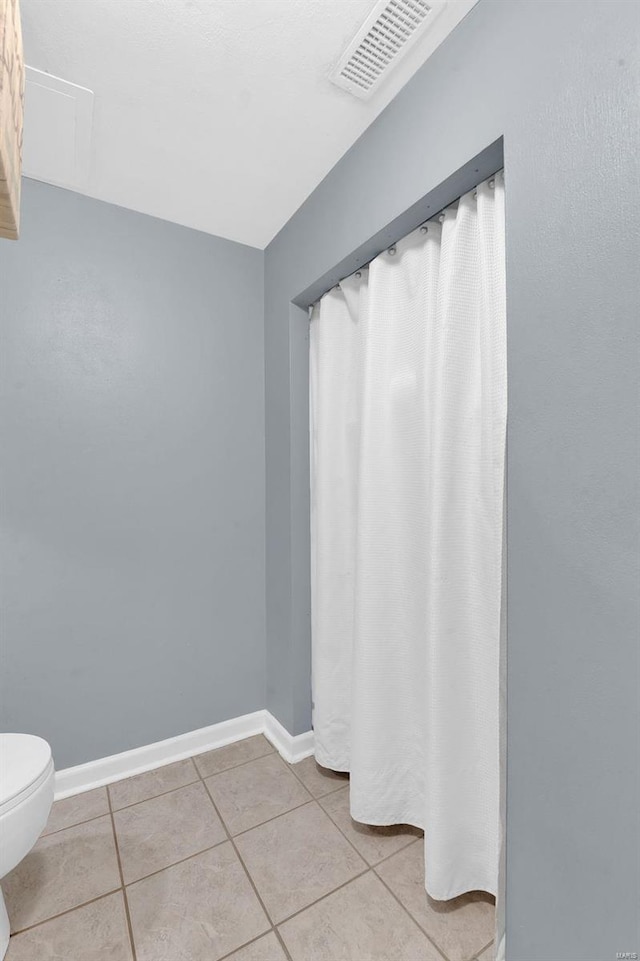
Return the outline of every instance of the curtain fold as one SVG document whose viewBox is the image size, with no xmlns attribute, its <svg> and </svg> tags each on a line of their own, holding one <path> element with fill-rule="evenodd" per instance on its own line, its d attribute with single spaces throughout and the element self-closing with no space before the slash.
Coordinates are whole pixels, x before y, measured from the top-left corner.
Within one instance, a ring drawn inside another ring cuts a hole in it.
<svg viewBox="0 0 640 961">
<path fill-rule="evenodd" d="M 351 772 L 351 814 L 356 820 L 371 824 L 411 823 L 425 829 L 426 891 L 441 901 L 473 889 L 497 893 L 499 838 L 499 678 L 504 456 L 506 421 L 506 344 L 503 181 L 499 175 L 460 199 L 444 216 L 412 233 L 322 298 L 312 311 L 310 346 L 313 692 L 316 759 L 327 768 Z"/>
</svg>

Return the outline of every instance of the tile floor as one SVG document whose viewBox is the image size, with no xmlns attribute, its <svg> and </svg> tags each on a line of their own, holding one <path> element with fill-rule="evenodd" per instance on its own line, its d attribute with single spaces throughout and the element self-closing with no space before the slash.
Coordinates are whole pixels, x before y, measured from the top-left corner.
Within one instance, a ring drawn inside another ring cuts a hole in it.
<svg viewBox="0 0 640 961">
<path fill-rule="evenodd" d="M 283 762 L 262 735 L 55 803 L 45 830 L 31 854 L 2 882 L 13 933 L 6 961 L 342 961 L 492 961 L 494 910 L 492 898 L 479 892 L 446 903 L 430 902 L 424 891 L 422 833 L 413 827 L 373 828 L 353 822 L 349 813 L 348 778 L 319 768 L 311 757 L 293 766 Z"/>
</svg>

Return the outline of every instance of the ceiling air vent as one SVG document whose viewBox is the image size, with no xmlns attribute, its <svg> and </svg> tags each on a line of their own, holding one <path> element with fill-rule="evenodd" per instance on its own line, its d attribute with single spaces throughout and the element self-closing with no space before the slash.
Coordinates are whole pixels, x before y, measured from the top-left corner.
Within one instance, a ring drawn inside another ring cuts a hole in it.
<svg viewBox="0 0 640 961">
<path fill-rule="evenodd" d="M 361 99 L 368 99 L 419 38 L 423 35 L 446 4 L 447 0 L 381 0 L 374 8 L 370 15 L 347 48 L 330 77 L 333 83 Z"/>
</svg>

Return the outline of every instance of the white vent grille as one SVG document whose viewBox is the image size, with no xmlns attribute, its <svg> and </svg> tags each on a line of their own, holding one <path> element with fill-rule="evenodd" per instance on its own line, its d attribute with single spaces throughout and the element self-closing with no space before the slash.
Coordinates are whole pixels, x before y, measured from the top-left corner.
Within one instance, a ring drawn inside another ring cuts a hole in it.
<svg viewBox="0 0 640 961">
<path fill-rule="evenodd" d="M 415 42 L 421 37 L 445 5 L 447 0 L 381 0 L 374 9 L 345 51 L 330 78 L 333 83 L 362 99 L 368 99 Z"/>
</svg>

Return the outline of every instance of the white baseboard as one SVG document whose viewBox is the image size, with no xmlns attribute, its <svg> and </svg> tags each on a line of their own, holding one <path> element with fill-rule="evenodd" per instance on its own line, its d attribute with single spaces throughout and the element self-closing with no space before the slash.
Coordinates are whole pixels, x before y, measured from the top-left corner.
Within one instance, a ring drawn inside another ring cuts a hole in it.
<svg viewBox="0 0 640 961">
<path fill-rule="evenodd" d="M 269 712 L 265 710 L 265 726 L 263 732 L 268 739 L 287 763 L 296 763 L 314 753 L 314 735 L 312 730 L 299 735 L 291 735 L 277 719 Z"/>
<path fill-rule="evenodd" d="M 55 800 L 59 800 L 199 754 L 212 750 L 257 734 L 263 733 L 288 763 L 294 763 L 313 753 L 313 731 L 293 737 L 267 710 L 261 710 L 171 738 L 83 764 L 57 771 L 55 777 Z"/>
</svg>

